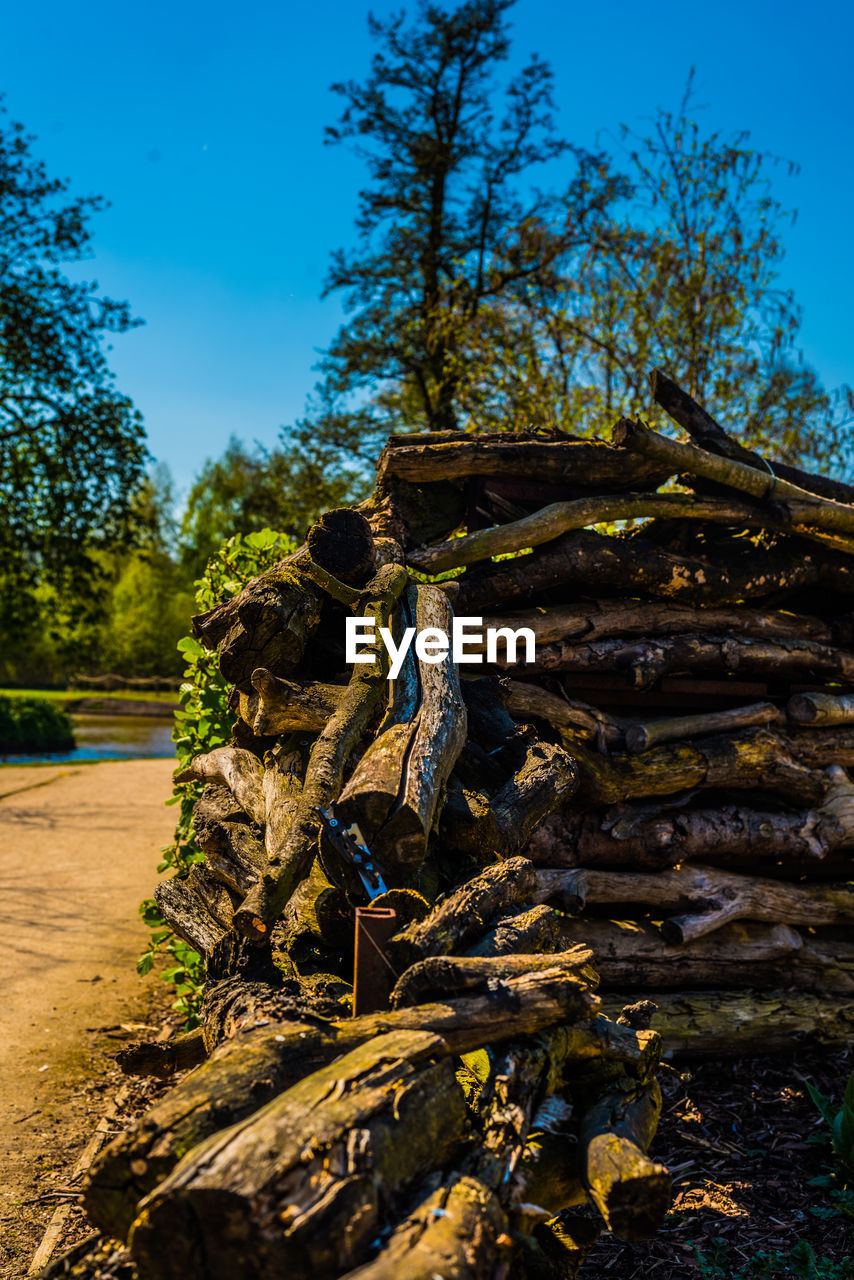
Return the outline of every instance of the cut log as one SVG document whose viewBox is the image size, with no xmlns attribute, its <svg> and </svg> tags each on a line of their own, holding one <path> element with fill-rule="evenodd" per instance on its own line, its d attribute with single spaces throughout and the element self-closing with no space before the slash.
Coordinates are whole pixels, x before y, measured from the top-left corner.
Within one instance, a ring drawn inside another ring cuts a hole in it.
<svg viewBox="0 0 854 1280">
<path fill-rule="evenodd" d="M 193 826 L 196 842 L 205 854 L 205 866 L 213 877 L 242 897 L 254 883 L 266 864 L 266 855 L 262 836 L 257 826 L 250 826 L 246 815 L 240 811 L 230 792 L 225 787 L 208 785 L 193 810 Z M 238 812 L 239 821 L 229 815 Z"/>
<path fill-rule="evenodd" d="M 547 482 L 572 482 L 589 491 L 610 491 L 655 487 L 669 477 L 670 472 L 602 442 L 567 438 L 535 440 L 525 433 L 501 433 L 466 435 L 456 432 L 440 437 L 436 435 L 391 437 L 378 462 L 377 477 L 380 485 L 390 476 L 418 483 L 463 479 L 480 476 L 516 478 L 523 475 L 529 480 Z"/>
<path fill-rule="evenodd" d="M 645 1153 L 655 1133 L 661 1109 L 661 1094 L 657 1079 L 639 1087 L 636 1081 L 627 1080 L 621 1090 L 609 1090 L 581 1118 L 580 1145 L 583 1154 L 584 1180 L 590 1196 L 609 1228 L 618 1238 L 634 1242 L 646 1240 L 660 1228 L 672 1200 L 672 1178 L 665 1167 L 650 1160 Z"/>
<path fill-rule="evenodd" d="M 820 726 L 854 723 L 854 695 L 848 694 L 835 695 L 820 692 L 798 693 L 791 697 L 787 705 L 788 718 L 798 724 Z"/>
<path fill-rule="evenodd" d="M 646 993 L 658 1007 L 652 1023 L 662 1037 L 665 1058 L 683 1057 L 710 1058 L 794 1053 L 800 1045 L 813 1044 L 841 1048 L 854 1042 L 854 1000 L 841 1000 L 838 995 L 822 999 L 813 994 L 787 991 L 757 993 L 716 990 L 680 994 L 652 991 Z M 628 997 L 614 994 L 605 1004 L 609 1010 L 616 1012 Z"/>
<path fill-rule="evenodd" d="M 848 596 L 854 592 L 854 560 L 849 556 L 802 539 L 778 537 L 772 547 L 764 548 L 734 539 L 731 546 L 717 548 L 714 558 L 676 554 L 640 537 L 611 536 L 585 531 L 567 534 L 533 553 L 468 571 L 456 581 L 458 593 L 455 609 L 459 614 L 478 614 L 499 608 L 502 612 L 517 603 L 533 601 L 558 588 L 574 587 L 597 595 L 604 593 L 636 596 L 641 592 L 651 597 L 693 605 L 716 607 L 819 587 Z"/>
<path fill-rule="evenodd" d="M 505 981 L 512 977 L 554 969 L 564 970 L 578 982 L 578 1003 L 573 1016 L 575 1020 L 589 1016 L 595 1005 L 589 998 L 589 981 L 585 971 L 592 958 L 592 953 L 582 943 L 558 954 L 526 954 L 478 955 L 462 957 L 450 956 L 434 956 L 417 962 L 405 970 L 391 993 L 391 1007 L 395 1009 L 422 1002 L 428 993 L 435 999 L 439 996 L 478 987 L 495 980 Z"/>
<path fill-rule="evenodd" d="M 539 822 L 572 796 L 578 785 L 578 775 L 573 758 L 559 746 L 537 741 L 528 747 L 524 761 L 500 790 L 491 795 L 470 789 L 450 788 L 440 819 L 440 835 L 452 848 L 472 854 L 482 861 L 510 857 L 524 847 Z"/>
<path fill-rule="evenodd" d="M 337 508 L 324 513 L 316 524 L 311 527 L 307 536 L 307 547 L 310 557 L 316 564 L 341 581 L 350 585 L 362 585 L 373 572 L 375 550 L 371 527 L 364 515 L 352 508 Z"/>
<path fill-rule="evenodd" d="M 564 1056 L 567 1060 L 623 1062 L 641 1076 L 654 1071 L 660 1046 L 655 1032 L 637 1032 L 597 1016 L 576 1026 L 567 1022 L 567 1009 L 577 1002 L 577 989 L 567 981 L 567 970 L 551 969 L 506 980 L 488 993 L 339 1021 L 263 1022 L 226 1042 L 105 1149 L 93 1167 L 85 1198 L 86 1210 L 93 1223 L 116 1238 L 125 1239 L 140 1200 L 162 1180 L 182 1156 L 218 1130 L 238 1122 L 300 1079 L 376 1036 L 399 1030 L 429 1031 L 441 1036 L 449 1054 L 463 1054 L 513 1036 L 525 1036 L 558 1024 L 566 1041 Z"/>
<path fill-rule="evenodd" d="M 251 674 L 251 682 L 258 698 L 253 706 L 240 711 L 257 735 L 281 734 L 296 731 L 320 732 L 334 713 L 346 691 L 346 686 L 319 683 L 301 684 L 277 677 L 264 668 L 258 668 Z"/>
<path fill-rule="evenodd" d="M 245 749 L 229 747 L 220 747 L 208 753 L 198 756 L 187 766 L 175 774 L 175 782 L 204 781 L 217 783 L 229 789 L 238 805 L 254 823 L 265 822 L 265 810 L 262 784 L 264 769 L 258 757 Z"/>
<path fill-rule="evenodd" d="M 637 754 L 663 742 L 709 736 L 722 731 L 735 730 L 780 722 L 783 716 L 773 704 L 765 702 L 721 712 L 663 719 L 629 726 L 625 733 L 625 743 L 629 754 Z"/>
<path fill-rule="evenodd" d="M 588 704 L 551 693 L 539 686 L 509 679 L 506 683 L 506 707 L 515 719 L 523 721 L 531 718 L 544 719 L 571 742 L 580 737 L 591 740 L 598 746 L 614 745 L 623 740 L 624 728 L 622 722 Z"/>
<path fill-rule="evenodd" d="M 200 1026 L 186 1033 L 164 1042 L 155 1041 L 138 1043 L 121 1050 L 116 1056 L 116 1062 L 124 1074 L 166 1079 L 179 1072 L 191 1069 L 205 1060 L 206 1054 L 203 1031 Z"/>
<path fill-rule="evenodd" d="M 413 1211 L 397 1226 L 374 1260 L 348 1273 L 342 1280 L 434 1280 L 438 1276 L 446 1280 L 490 1280 L 500 1259 L 506 1254 L 510 1241 L 505 1217 L 493 1192 L 475 1178 L 453 1174 L 447 1183 L 421 1200 Z"/>
<path fill-rule="evenodd" d="M 235 927 L 246 936 L 258 938 L 266 935 L 298 884 L 309 872 L 316 846 L 320 810 L 327 807 L 339 794 L 345 763 L 386 691 L 388 655 L 379 635 L 379 628 L 388 625 L 392 609 L 407 583 L 407 575 L 399 565 L 389 565 L 378 573 L 365 593 L 365 615 L 374 619 L 376 630 L 373 663 L 356 665 L 344 697 L 312 748 L 303 790 L 286 839 L 276 850 L 277 864 L 257 883 L 235 915 Z"/>
<path fill-rule="evenodd" d="M 384 1219 L 418 1175 L 440 1166 L 466 1138 L 467 1124 L 462 1094 L 440 1037 L 424 1032 L 399 1032 L 382 1036 L 300 1082 L 261 1109 L 247 1121 L 214 1136 L 188 1155 L 144 1203 L 130 1234 L 130 1248 L 142 1280 L 184 1280 L 202 1253 L 209 1280 L 253 1280 L 261 1274 L 303 1274 L 331 1280 L 363 1260 Z"/>
<path fill-rule="evenodd" d="M 640 756 L 615 755 L 608 759 L 589 750 L 585 744 L 575 743 L 572 748 L 581 776 L 577 800 L 590 805 L 612 805 L 639 798 L 668 795 L 697 788 L 761 789 L 778 795 L 789 803 L 813 807 L 823 800 L 827 783 L 825 776 L 801 762 L 807 755 L 814 767 L 839 754 L 837 746 L 819 741 L 819 733 L 810 733 L 810 748 L 762 728 L 746 731 L 734 737 L 716 736 L 694 742 L 671 743 L 654 748 Z"/>
<path fill-rule="evenodd" d="M 692 438 L 704 450 L 730 458 L 774 475 L 818 496 L 841 503 L 854 504 L 854 487 L 825 477 L 805 472 L 800 469 L 773 460 L 769 460 L 747 449 L 727 434 L 711 416 L 661 370 L 654 369 L 649 376 L 654 399 Z"/>
<path fill-rule="evenodd" d="M 838 866 L 841 851 L 854 848 L 854 786 L 843 769 L 834 765 L 826 771 L 827 792 L 819 808 L 798 812 L 769 812 L 725 803 L 713 809 L 684 809 L 649 806 L 626 806 L 603 814 L 565 811 L 551 815 L 533 835 L 527 851 L 533 862 L 543 865 L 629 867 L 637 871 L 661 869 L 682 862 L 707 862 L 737 869 L 770 863 L 767 874 L 777 870 L 816 875 L 825 861 Z"/>
<path fill-rule="evenodd" d="M 271 570 L 249 585 L 229 606 L 228 613 L 234 619 L 219 647 L 219 666 L 224 678 L 245 692 L 249 691 L 252 671 L 263 666 L 279 676 L 289 676 L 295 672 L 320 622 L 323 599 L 323 592 L 303 574 L 287 568 L 278 572 Z M 194 635 L 210 648 L 213 635 L 218 633 L 220 619 L 215 609 L 213 618 L 211 614 L 193 620 Z"/>
<path fill-rule="evenodd" d="M 508 915 L 499 921 L 467 954 L 474 956 L 507 956 L 513 954 L 551 953 L 559 949 L 561 921 L 559 913 L 546 906 L 538 905 L 521 912 Z"/>
<path fill-rule="evenodd" d="M 716 930 L 729 921 L 741 919 L 811 926 L 837 924 L 854 918 L 854 889 L 846 884 L 792 885 L 780 881 L 743 876 L 703 866 L 682 866 L 652 875 L 588 870 L 561 871 L 537 870 L 536 900 L 554 899 L 576 912 L 591 904 L 642 904 L 666 911 L 688 908 L 688 913 L 663 921 L 660 932 L 671 943 L 687 942 Z"/>
<path fill-rule="evenodd" d="M 175 878 L 160 882 L 155 889 L 154 896 L 159 911 L 170 928 L 191 947 L 202 955 L 207 954 L 227 932 L 231 925 L 235 905 L 240 901 L 239 895 L 231 893 L 226 886 L 215 880 L 205 867 L 195 863 L 185 878 Z"/>
<path fill-rule="evenodd" d="M 403 679 L 395 682 L 390 710 L 337 801 L 336 810 L 347 825 L 357 821 L 373 854 L 396 881 L 423 863 L 439 799 L 466 738 L 467 714 L 462 698 L 457 667 L 448 653 L 440 662 L 428 662 L 413 658 L 411 671 L 402 672 Z M 433 629 L 447 636 L 451 635 L 453 614 L 445 594 L 434 586 L 410 586 L 404 602 L 402 625 L 415 627 L 417 634 Z"/>
</svg>

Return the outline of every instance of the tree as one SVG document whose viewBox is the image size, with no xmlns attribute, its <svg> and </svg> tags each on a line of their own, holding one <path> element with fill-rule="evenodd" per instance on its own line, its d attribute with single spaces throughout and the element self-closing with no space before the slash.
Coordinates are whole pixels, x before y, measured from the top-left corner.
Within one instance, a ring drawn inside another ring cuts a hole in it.
<svg viewBox="0 0 854 1280">
<path fill-rule="evenodd" d="M 851 392 L 843 387 L 836 404 L 796 349 L 802 315 L 791 292 L 780 285 L 785 213 L 772 193 L 768 176 L 775 158 L 750 148 L 747 132 L 729 137 L 704 130 L 693 117 L 691 77 L 678 112 L 659 111 L 647 137 L 623 128 L 624 197 L 615 201 L 590 245 L 561 262 L 561 272 L 506 305 L 482 311 L 470 338 L 479 351 L 463 399 L 471 414 L 484 424 L 560 425 L 570 430 L 606 431 L 619 415 L 649 410 L 648 373 L 655 366 L 663 367 L 742 441 L 793 462 L 814 458 L 828 464 L 843 461 L 838 408 L 851 412 Z"/>
<path fill-rule="evenodd" d="M 313 423 L 297 423 L 290 431 L 282 431 L 282 448 L 267 450 L 258 445 L 251 451 L 234 435 L 220 459 L 206 461 L 190 491 L 181 526 L 182 560 L 193 577 L 199 577 L 213 554 L 227 537 L 271 528 L 300 540 L 322 511 L 351 500 L 355 482 L 353 474 L 336 462 L 334 443 L 318 441 Z"/>
<path fill-rule="evenodd" d="M 48 176 L 45 166 L 31 154 L 32 141 L 21 125 L 10 121 L 0 102 L 0 549 L 3 559 L 2 608 L 6 627 L 22 626 L 31 612 L 33 589 L 38 582 L 78 582 L 92 573 L 90 551 L 127 543 L 134 535 L 130 498 L 143 475 L 147 456 L 141 419 L 128 398 L 117 392 L 104 350 L 105 339 L 136 325 L 127 305 L 102 296 L 94 281 L 73 281 L 63 274 L 62 265 L 82 261 L 91 249 L 89 218 L 104 205 L 98 197 L 67 197 L 68 183 Z"/>
<path fill-rule="evenodd" d="M 470 331 L 482 311 L 501 311 L 526 291 L 548 282 L 563 255 L 590 238 L 600 214 L 615 193 L 601 161 L 554 136 L 550 69 L 535 56 L 499 95 L 493 74 L 510 52 L 505 15 L 513 0 L 467 0 L 451 11 L 421 0 L 418 23 L 409 27 L 403 14 L 384 21 L 369 17 L 369 30 L 379 45 L 367 80 L 333 85 L 347 103 L 338 125 L 326 131 L 329 143 L 351 142 L 368 169 L 372 184 L 360 194 L 356 251 L 335 253 L 325 292 L 342 292 L 352 316 L 339 332 L 323 360 L 319 422 L 328 437 L 371 453 L 382 433 L 414 427 L 442 430 L 461 426 L 460 392 L 471 379 Z M 522 189 L 529 172 L 572 154 L 574 174 L 569 190 L 559 197 Z"/>
</svg>

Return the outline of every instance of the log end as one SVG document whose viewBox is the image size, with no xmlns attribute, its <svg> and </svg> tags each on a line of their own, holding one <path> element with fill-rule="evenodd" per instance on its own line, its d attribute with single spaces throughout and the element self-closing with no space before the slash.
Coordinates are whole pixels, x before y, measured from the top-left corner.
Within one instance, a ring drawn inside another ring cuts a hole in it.
<svg viewBox="0 0 854 1280">
<path fill-rule="evenodd" d="M 308 551 L 314 563 L 345 583 L 352 585 L 362 585 L 373 572 L 375 550 L 371 527 L 366 518 L 358 510 L 347 508 L 338 508 L 325 513 L 309 531 L 307 539 Z"/>
<path fill-rule="evenodd" d="M 630 1140 L 609 1132 L 592 1138 L 587 1154 L 587 1183 L 591 1197 L 614 1235 L 631 1243 L 647 1240 L 659 1230 L 670 1207 L 672 1198 L 672 1177 L 665 1167 L 653 1162 Z"/>
</svg>

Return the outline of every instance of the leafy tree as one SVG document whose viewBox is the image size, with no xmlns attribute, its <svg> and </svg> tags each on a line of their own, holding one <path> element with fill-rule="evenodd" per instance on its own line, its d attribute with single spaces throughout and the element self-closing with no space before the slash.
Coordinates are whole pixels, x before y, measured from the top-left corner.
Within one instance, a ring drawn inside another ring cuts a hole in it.
<svg viewBox="0 0 854 1280">
<path fill-rule="evenodd" d="M 317 439 L 313 423 L 298 423 L 288 432 L 282 431 L 282 447 L 267 451 L 258 444 L 252 452 L 234 435 L 221 458 L 207 461 L 191 488 L 181 526 L 182 557 L 191 575 L 198 577 L 223 541 L 239 533 L 245 535 L 271 526 L 299 540 L 322 511 L 348 501 L 354 492 L 354 474 L 339 462 L 333 441 Z"/>
<path fill-rule="evenodd" d="M 328 440 L 370 453 L 380 435 L 407 428 L 449 429 L 461 425 L 460 391 L 471 377 L 470 329 L 482 310 L 503 311 L 529 290 L 546 284 L 563 256 L 591 238 L 591 229 L 615 192 L 600 157 L 587 154 L 554 136 L 549 66 L 535 57 L 499 93 L 494 74 L 510 51 L 506 14 L 513 0 L 468 0 L 451 10 L 420 0 L 417 23 L 408 27 L 404 13 L 385 21 L 369 17 L 369 28 L 378 45 L 367 80 L 333 85 L 346 104 L 338 125 L 326 131 L 329 143 L 349 142 L 366 164 L 372 183 L 360 194 L 356 250 L 334 254 L 325 293 L 341 292 L 352 315 L 337 335 L 323 361 L 319 423 Z M 522 190 L 531 171 L 572 154 L 574 175 L 568 191 L 558 196 Z"/>
<path fill-rule="evenodd" d="M 134 326 L 127 304 L 103 297 L 94 281 L 73 281 L 63 274 L 62 265 L 82 261 L 90 251 L 89 217 L 104 206 L 99 198 L 67 196 L 67 182 L 52 178 L 30 149 L 33 141 L 0 105 L 0 544 L 5 582 L 2 594 L 6 626 L 25 621 L 34 583 L 79 581 L 91 572 L 90 550 L 128 542 L 133 531 L 128 499 L 142 477 L 146 456 L 142 424 L 129 399 L 116 391 L 104 352 L 105 339 Z"/>
</svg>

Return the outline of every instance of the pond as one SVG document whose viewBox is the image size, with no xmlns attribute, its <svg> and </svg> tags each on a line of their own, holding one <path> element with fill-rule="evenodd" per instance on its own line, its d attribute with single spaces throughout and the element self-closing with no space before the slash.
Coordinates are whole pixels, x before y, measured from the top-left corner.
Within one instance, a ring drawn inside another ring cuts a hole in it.
<svg viewBox="0 0 854 1280">
<path fill-rule="evenodd" d="M 76 745 L 73 751 L 58 753 L 19 754 L 0 757 L 3 763 L 26 764 L 45 762 L 54 763 L 175 757 L 175 748 L 171 738 L 173 721 L 171 716 L 128 715 L 123 716 L 71 714 Z"/>
</svg>

